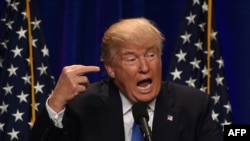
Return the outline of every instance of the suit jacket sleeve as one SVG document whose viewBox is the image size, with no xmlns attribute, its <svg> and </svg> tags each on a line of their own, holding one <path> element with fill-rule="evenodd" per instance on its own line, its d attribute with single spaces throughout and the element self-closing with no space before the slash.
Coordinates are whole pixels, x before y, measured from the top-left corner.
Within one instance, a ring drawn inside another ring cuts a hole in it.
<svg viewBox="0 0 250 141">
<path fill-rule="evenodd" d="M 46 108 L 43 109 L 36 120 L 34 125 L 31 130 L 30 139 L 30 141 L 53 141 L 57 140 L 64 141 L 76 141 L 78 137 L 79 126 L 78 123 L 78 119 L 76 119 L 76 115 L 75 117 L 67 106 L 66 108 L 63 120 L 64 128 L 57 128 L 54 124 L 52 120 L 49 116 L 47 111 Z M 67 119 L 71 119 L 69 123 L 67 120 Z"/>
<path fill-rule="evenodd" d="M 211 109 L 210 100 L 209 96 L 205 96 L 205 98 L 204 102 L 202 106 L 203 111 L 201 113 L 200 117 L 198 118 L 197 125 L 197 130 L 196 128 L 197 134 L 197 140 L 200 141 L 212 141 L 210 140 L 217 141 L 222 141 L 222 132 L 220 131 L 218 126 L 220 126 L 216 123 L 217 122 L 213 120 L 211 116 Z"/>
</svg>

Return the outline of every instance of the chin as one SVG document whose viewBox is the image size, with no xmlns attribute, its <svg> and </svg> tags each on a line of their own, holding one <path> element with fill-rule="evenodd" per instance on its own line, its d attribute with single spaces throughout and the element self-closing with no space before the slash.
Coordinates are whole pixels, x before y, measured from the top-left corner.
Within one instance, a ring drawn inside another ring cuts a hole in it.
<svg viewBox="0 0 250 141">
<path fill-rule="evenodd" d="M 139 101 L 144 102 L 150 102 L 151 101 L 156 97 L 152 94 L 146 94 L 148 95 L 141 96 Z"/>
</svg>

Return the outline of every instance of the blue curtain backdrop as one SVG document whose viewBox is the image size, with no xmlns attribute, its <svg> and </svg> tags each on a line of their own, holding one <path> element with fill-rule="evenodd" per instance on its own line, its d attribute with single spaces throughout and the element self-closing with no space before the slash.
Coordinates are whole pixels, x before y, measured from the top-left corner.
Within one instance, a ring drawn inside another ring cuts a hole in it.
<svg viewBox="0 0 250 141">
<path fill-rule="evenodd" d="M 166 37 L 165 48 L 163 54 L 163 80 L 166 79 L 166 74 L 170 60 L 171 55 L 177 36 L 179 26 L 185 7 L 186 0 L 38 0 L 38 4 L 48 47 L 50 51 L 50 61 L 53 73 L 57 80 L 63 66 L 75 64 L 94 65 L 101 66 L 102 70 L 101 73 L 95 73 L 89 74 L 90 82 L 93 82 L 105 77 L 105 73 L 100 60 L 100 44 L 102 36 L 108 26 L 122 18 L 139 17 L 143 16 L 154 21 Z M 249 90 L 250 86 L 250 57 L 250 0 L 214 0 L 213 5 L 215 8 L 215 12 L 225 66 L 226 75 L 229 88 L 229 92 L 233 115 L 233 122 L 236 124 L 250 124 L 250 94 Z M 1 0 L 0 6 L 1 12 L 4 6 L 4 0 Z"/>
</svg>

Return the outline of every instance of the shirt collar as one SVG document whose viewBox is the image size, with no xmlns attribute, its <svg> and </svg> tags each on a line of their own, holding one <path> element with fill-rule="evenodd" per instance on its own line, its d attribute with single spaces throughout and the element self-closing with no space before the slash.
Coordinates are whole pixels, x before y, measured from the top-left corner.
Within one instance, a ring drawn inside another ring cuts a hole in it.
<svg viewBox="0 0 250 141">
<path fill-rule="evenodd" d="M 129 113 L 129 109 L 130 111 L 133 104 L 128 100 L 126 96 L 125 96 L 119 91 L 120 96 L 121 98 L 123 111 L 123 115 L 127 113 L 128 111 Z M 150 110 L 151 109 L 153 112 L 155 110 L 155 106 L 156 100 L 155 98 L 152 102 L 150 102 L 148 106 Z"/>
<path fill-rule="evenodd" d="M 123 111 L 123 115 L 127 113 L 128 111 L 129 113 L 130 108 L 131 110 L 132 104 L 119 90 L 119 93 L 121 98 Z"/>
</svg>

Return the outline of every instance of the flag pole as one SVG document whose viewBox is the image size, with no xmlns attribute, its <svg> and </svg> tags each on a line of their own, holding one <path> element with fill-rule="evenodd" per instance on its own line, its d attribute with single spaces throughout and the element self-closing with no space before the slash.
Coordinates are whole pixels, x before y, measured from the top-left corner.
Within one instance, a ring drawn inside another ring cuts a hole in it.
<svg viewBox="0 0 250 141">
<path fill-rule="evenodd" d="M 26 8 L 27 20 L 28 34 L 28 38 L 29 54 L 29 63 L 30 67 L 31 81 L 31 121 L 32 125 L 34 124 L 36 117 L 35 108 L 36 110 L 35 106 L 36 108 L 35 102 L 36 104 L 35 100 L 35 96 L 34 81 L 35 81 L 34 78 L 34 70 L 33 55 L 32 40 L 31 25 L 31 21 L 30 4 L 30 0 L 26 0 Z"/>
<path fill-rule="evenodd" d="M 211 55 L 211 33 L 212 29 L 211 31 L 212 23 L 212 0 L 208 0 L 208 6 L 207 21 L 207 69 L 208 67 L 207 72 L 207 93 L 210 94 L 211 84 L 210 70 L 211 66 L 210 53 Z"/>
</svg>

